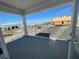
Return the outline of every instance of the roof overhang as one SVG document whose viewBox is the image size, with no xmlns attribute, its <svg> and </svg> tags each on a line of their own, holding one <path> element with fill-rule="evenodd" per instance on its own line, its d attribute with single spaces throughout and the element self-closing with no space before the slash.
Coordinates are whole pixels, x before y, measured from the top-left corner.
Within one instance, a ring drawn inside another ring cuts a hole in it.
<svg viewBox="0 0 79 59">
<path fill-rule="evenodd" d="M 20 9 L 15 7 L 2 2 L 0 2 L 0 11 L 5 12 L 12 13 L 13 14 L 17 14 L 21 15 L 23 11 L 23 10 Z"/>
<path fill-rule="evenodd" d="M 53 8 L 53 7 L 60 6 L 60 5 L 63 5 L 72 1 L 72 0 L 38 0 L 34 2 L 33 0 L 14 0 L 14 1 L 13 0 L 4 0 L 4 1 L 0 1 L 0 11 L 2 11 L 2 12 L 8 12 L 8 13 L 12 13 L 12 14 L 18 14 L 18 15 L 22 15 L 22 14 L 29 14 L 32 13 L 47 9 L 52 7 Z M 22 1 L 22 4 L 19 3 L 19 4 L 16 4 L 16 3 L 12 4 L 12 1 L 14 2 L 17 2 L 17 1 L 19 2 Z M 36 3 L 36 4 L 32 4 L 29 6 L 29 4 L 30 2 Z M 21 6 L 23 6 L 23 5 L 27 5 L 27 7 L 25 6 L 24 8 L 23 7 L 21 8 Z M 25 1 L 27 2 L 28 4 L 23 4 L 23 3 L 25 3 Z M 18 5 L 20 5 L 19 7 Z M 8 1 L 8 2 L 5 1 Z M 8 3 L 8 2 L 10 2 Z M 39 3 L 39 2 L 41 2 Z"/>
</svg>

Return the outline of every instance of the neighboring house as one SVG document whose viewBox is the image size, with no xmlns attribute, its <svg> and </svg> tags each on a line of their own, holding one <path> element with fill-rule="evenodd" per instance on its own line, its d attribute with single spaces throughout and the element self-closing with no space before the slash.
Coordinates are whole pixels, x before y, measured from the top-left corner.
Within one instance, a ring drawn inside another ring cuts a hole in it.
<svg viewBox="0 0 79 59">
<path fill-rule="evenodd" d="M 66 25 L 71 24 L 71 16 L 62 16 L 64 17 L 53 18 L 52 25 Z"/>
</svg>

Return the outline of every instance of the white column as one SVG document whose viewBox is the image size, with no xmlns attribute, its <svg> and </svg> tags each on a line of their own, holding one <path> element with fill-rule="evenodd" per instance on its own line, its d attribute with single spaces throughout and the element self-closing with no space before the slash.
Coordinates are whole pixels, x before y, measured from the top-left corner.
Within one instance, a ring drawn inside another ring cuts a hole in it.
<svg viewBox="0 0 79 59">
<path fill-rule="evenodd" d="M 78 6 L 79 0 L 74 0 L 74 5 L 72 18 L 72 36 L 71 37 L 72 41 L 75 41 L 76 39 L 76 28 L 78 16 Z"/>
<path fill-rule="evenodd" d="M 24 30 L 24 34 L 27 36 L 28 35 L 27 28 L 26 20 L 26 16 L 24 15 L 22 15 L 23 26 Z"/>
<path fill-rule="evenodd" d="M 3 53 L 5 57 L 5 59 L 10 59 L 10 58 L 6 45 L 4 41 L 4 40 L 1 29 L 0 27 L 0 42 L 2 47 Z"/>
<path fill-rule="evenodd" d="M 71 32 L 72 30 L 71 35 L 72 33 L 71 38 L 71 42 L 70 40 L 69 44 L 68 57 L 68 59 L 73 59 L 71 58 L 72 56 L 73 50 L 74 46 L 73 48 L 74 43 L 72 42 L 76 41 L 76 30 L 77 18 L 78 14 L 77 16 L 78 10 L 78 2 L 79 0 L 73 0 L 74 4 L 73 8 L 74 6 L 73 10 L 72 21 L 72 25 Z"/>
</svg>

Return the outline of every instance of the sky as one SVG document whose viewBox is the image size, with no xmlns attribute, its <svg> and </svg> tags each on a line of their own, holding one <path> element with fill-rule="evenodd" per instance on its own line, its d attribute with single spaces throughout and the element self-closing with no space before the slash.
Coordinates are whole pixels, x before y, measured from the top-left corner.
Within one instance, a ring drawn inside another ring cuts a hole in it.
<svg viewBox="0 0 79 59">
<path fill-rule="evenodd" d="M 72 3 L 68 3 L 68 4 L 61 6 L 53 8 L 46 10 L 38 12 L 31 14 L 30 14 L 26 16 L 26 20 L 27 24 L 36 24 L 48 22 L 51 22 L 53 18 L 65 16 L 71 16 L 72 14 L 72 10 L 73 6 L 72 8 Z M 22 23 L 22 18 L 19 16 L 11 14 L 0 12 L 0 25 L 9 24 L 11 24 Z"/>
</svg>

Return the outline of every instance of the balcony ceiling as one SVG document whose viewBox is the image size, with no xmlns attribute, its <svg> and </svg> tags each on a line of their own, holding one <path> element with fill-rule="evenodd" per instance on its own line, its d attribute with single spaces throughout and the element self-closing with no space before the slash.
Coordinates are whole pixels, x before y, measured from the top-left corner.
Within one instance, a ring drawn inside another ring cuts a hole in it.
<svg viewBox="0 0 79 59">
<path fill-rule="evenodd" d="M 22 14 L 24 10 L 24 14 L 25 13 L 27 14 L 39 11 L 53 7 L 65 4 L 69 2 L 71 2 L 71 0 L 0 0 L 0 11 L 12 13 L 18 14 Z"/>
</svg>

